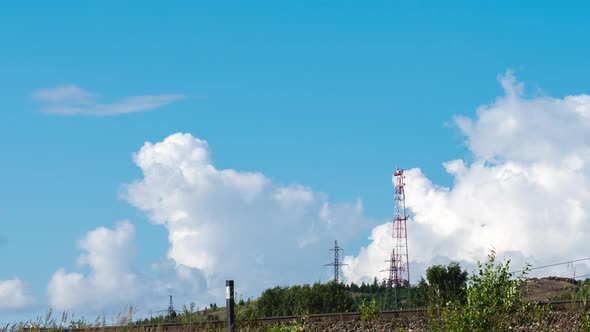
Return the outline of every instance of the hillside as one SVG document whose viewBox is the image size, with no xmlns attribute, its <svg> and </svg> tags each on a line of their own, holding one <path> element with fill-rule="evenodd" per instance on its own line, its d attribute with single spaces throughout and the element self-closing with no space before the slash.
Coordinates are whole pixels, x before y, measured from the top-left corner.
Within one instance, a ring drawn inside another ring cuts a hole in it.
<svg viewBox="0 0 590 332">
<path fill-rule="evenodd" d="M 574 279 L 557 277 L 546 277 L 544 278 L 532 278 L 527 281 L 527 285 L 529 292 L 526 297 L 526 301 L 545 301 L 557 299 L 566 294 L 573 294 L 578 290 L 579 286 Z"/>
</svg>

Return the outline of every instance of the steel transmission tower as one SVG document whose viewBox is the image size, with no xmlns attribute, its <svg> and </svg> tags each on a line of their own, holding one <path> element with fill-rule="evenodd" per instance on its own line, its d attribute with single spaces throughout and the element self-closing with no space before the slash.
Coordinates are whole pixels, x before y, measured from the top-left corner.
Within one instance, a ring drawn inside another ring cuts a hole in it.
<svg viewBox="0 0 590 332">
<path fill-rule="evenodd" d="M 346 266 L 349 264 L 343 264 L 339 262 L 339 252 L 342 251 L 343 253 L 343 248 L 339 247 L 337 241 L 335 241 L 334 244 L 334 248 L 329 250 L 334 252 L 334 259 L 333 263 L 325 264 L 325 266 L 333 266 L 334 270 L 334 280 L 338 282 L 339 280 L 339 268 L 342 266 Z"/>
<path fill-rule="evenodd" d="M 172 295 L 169 296 L 169 301 L 168 314 L 170 317 L 174 317 L 176 314 L 176 312 L 173 306 L 173 302 Z"/>
<path fill-rule="evenodd" d="M 395 249 L 393 249 L 391 254 L 390 259 L 386 260 L 385 262 L 389 263 L 389 268 L 385 270 L 381 270 L 381 272 L 388 272 L 388 276 L 386 284 L 388 288 L 392 288 L 395 284 L 394 283 L 395 280 L 397 280 L 397 275 L 395 259 L 396 259 L 395 253 Z"/>
<path fill-rule="evenodd" d="M 394 246 L 390 263 L 388 285 L 395 287 L 403 286 L 409 283 L 410 279 L 409 272 L 409 265 L 407 239 L 407 229 L 406 224 L 408 217 L 405 210 L 404 173 L 402 169 L 396 168 L 394 175 L 394 184 L 395 188 L 394 203 L 393 234 Z"/>
<path fill-rule="evenodd" d="M 385 295 L 385 299 L 383 303 L 383 310 L 388 310 L 393 308 L 397 309 L 399 304 L 398 301 L 398 288 L 396 287 L 395 280 L 398 280 L 397 274 L 395 249 L 393 249 L 390 258 L 384 262 L 389 263 L 389 268 L 385 270 L 381 270 L 381 272 L 388 272 L 389 274 L 386 285 L 387 287 L 387 291 Z"/>
</svg>

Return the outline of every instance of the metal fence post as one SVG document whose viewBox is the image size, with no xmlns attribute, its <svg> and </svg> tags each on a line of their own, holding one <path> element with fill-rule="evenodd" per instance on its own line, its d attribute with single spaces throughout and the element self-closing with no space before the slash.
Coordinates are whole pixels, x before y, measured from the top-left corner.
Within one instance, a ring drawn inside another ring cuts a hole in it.
<svg viewBox="0 0 590 332">
<path fill-rule="evenodd" d="M 235 324 L 235 313 L 234 290 L 234 280 L 226 280 L 226 315 L 227 327 L 226 332 L 233 332 Z"/>
</svg>

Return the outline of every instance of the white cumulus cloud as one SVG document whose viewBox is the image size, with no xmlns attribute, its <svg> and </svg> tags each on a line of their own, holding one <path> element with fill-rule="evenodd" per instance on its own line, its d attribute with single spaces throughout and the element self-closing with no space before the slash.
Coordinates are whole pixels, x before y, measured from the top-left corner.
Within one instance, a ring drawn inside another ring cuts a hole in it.
<svg viewBox="0 0 590 332">
<path fill-rule="evenodd" d="M 495 248 L 499 253 L 518 262 L 551 263 L 588 256 L 590 245 L 584 236 L 590 232 L 590 121 L 590 95 L 580 95 L 557 98 L 544 96 L 528 97 L 524 96 L 524 84 L 517 81 L 510 71 L 499 78 L 506 93 L 492 103 L 480 106 L 474 118 L 459 116 L 454 120 L 466 139 L 466 144 L 472 153 L 473 161 L 455 160 L 446 162 L 442 165 L 453 178 L 453 185 L 449 187 L 436 186 L 419 168 L 406 171 L 406 202 L 412 216 L 408 226 L 408 235 L 411 270 L 414 266 L 414 275 L 423 273 L 419 269 L 429 265 L 441 257 L 469 263 L 484 259 L 490 249 Z M 390 227 L 383 225 L 373 230 L 371 243 L 355 257 L 349 256 L 344 260 L 352 266 L 343 272 L 349 280 L 358 281 L 373 277 L 376 266 L 381 266 L 390 253 L 392 240 Z M 565 266 L 560 270 L 553 270 L 552 273 L 566 273 Z M 582 270 L 587 268 L 583 263 L 578 268 Z"/>
<path fill-rule="evenodd" d="M 281 185 L 260 173 L 217 168 L 212 162 L 208 143 L 189 134 L 176 133 L 157 143 L 146 143 L 134 156 L 134 161 L 143 171 L 143 178 L 126 186 L 123 196 L 132 205 L 147 213 L 152 223 L 164 225 L 167 230 L 170 246 L 167 257 L 177 263 L 204 271 L 209 288 L 218 289 L 224 285 L 224 278 L 236 279 L 236 287 L 250 295 L 258 295 L 265 287 L 300 282 L 314 282 L 320 278 L 327 280 L 323 264 L 329 262 L 330 255 L 328 250 L 335 239 L 343 244 L 361 229 L 372 225 L 363 216 L 362 202 L 339 203 L 329 202 L 327 195 L 301 185 Z"/>
<path fill-rule="evenodd" d="M 119 222 L 114 228 L 100 227 L 89 232 L 77 242 L 82 254 L 78 257 L 79 271 L 56 270 L 47 287 L 49 306 L 58 310 L 93 312 L 116 312 L 131 304 L 146 312 L 164 308 L 168 294 L 172 294 L 177 304 L 195 302 L 199 308 L 214 302 L 221 303 L 225 297 L 225 279 L 235 279 L 237 293 L 246 296 L 258 296 L 264 288 L 279 285 L 327 280 L 329 273 L 323 266 L 331 260 L 329 249 L 335 239 L 344 244 L 361 229 L 369 229 L 375 224 L 363 217 L 363 209 L 360 200 L 348 203 L 329 202 L 327 195 L 298 184 L 280 185 L 260 173 L 216 168 L 211 159 L 208 143 L 189 134 L 177 133 L 157 143 L 147 143 L 132 157 L 143 173 L 143 177 L 125 186 L 122 195 L 130 203 L 147 214 L 152 223 L 163 225 L 167 231 L 170 245 L 166 258 L 142 269 L 135 265 L 135 227 L 128 221 Z"/>
<path fill-rule="evenodd" d="M 147 273 L 140 273 L 135 267 L 135 227 L 129 221 L 121 221 L 113 229 L 101 227 L 89 232 L 78 241 L 78 246 L 85 252 L 77 258 L 81 267 L 88 267 L 89 273 L 69 272 L 61 268 L 54 273 L 48 285 L 47 290 L 50 307 L 59 310 L 91 312 L 104 312 L 104 310 L 119 311 L 128 305 L 136 306 L 145 313 L 148 309 L 161 308 L 165 306 L 168 294 L 174 294 L 178 300 L 186 302 L 195 297 L 195 293 L 202 292 L 203 276 L 198 270 L 167 261 L 154 263 L 151 272 L 156 275 L 152 276 Z"/>
<path fill-rule="evenodd" d="M 35 300 L 26 292 L 23 282 L 17 278 L 5 280 L 0 280 L 0 310 L 19 310 L 29 308 L 35 304 Z"/>
<path fill-rule="evenodd" d="M 95 304 L 108 305 L 112 300 L 121 303 L 131 302 L 137 297 L 138 289 L 138 276 L 133 269 L 133 261 L 135 253 L 134 236 L 134 226 L 126 220 L 117 224 L 114 230 L 103 227 L 91 231 L 78 241 L 78 246 L 85 251 L 77 260 L 80 265 L 89 267 L 91 272 L 87 275 L 75 272 L 69 273 L 63 269 L 58 270 L 52 277 L 48 285 L 49 305 L 58 309 L 93 308 Z"/>
<path fill-rule="evenodd" d="M 99 95 L 87 91 L 75 85 L 65 85 L 52 88 L 41 89 L 33 93 L 33 98 L 41 103 L 41 111 L 45 113 L 68 115 L 78 115 L 107 116 L 147 111 L 167 105 L 179 100 L 186 98 L 186 96 L 181 94 L 145 95 L 128 97 L 112 103 L 101 103 Z"/>
</svg>

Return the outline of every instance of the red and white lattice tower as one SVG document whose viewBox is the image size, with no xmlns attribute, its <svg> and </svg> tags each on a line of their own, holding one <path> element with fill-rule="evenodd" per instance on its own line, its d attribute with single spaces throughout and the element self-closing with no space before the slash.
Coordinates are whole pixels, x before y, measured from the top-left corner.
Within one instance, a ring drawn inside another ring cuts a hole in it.
<svg viewBox="0 0 590 332">
<path fill-rule="evenodd" d="M 407 240 L 407 230 L 406 223 L 408 219 L 405 209 L 404 175 L 402 169 L 396 168 L 393 178 L 394 178 L 395 193 L 394 200 L 393 235 L 394 247 L 392 252 L 392 256 L 390 260 L 390 274 L 388 284 L 394 287 L 402 286 L 410 282 L 409 271 L 408 249 Z"/>
</svg>

